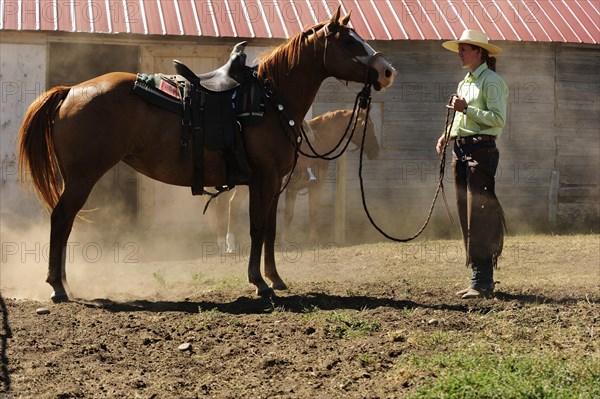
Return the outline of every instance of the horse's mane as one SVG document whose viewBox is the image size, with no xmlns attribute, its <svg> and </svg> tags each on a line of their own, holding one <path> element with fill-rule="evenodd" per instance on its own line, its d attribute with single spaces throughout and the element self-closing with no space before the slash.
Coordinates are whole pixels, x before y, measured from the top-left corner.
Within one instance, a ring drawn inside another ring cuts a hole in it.
<svg viewBox="0 0 600 399">
<path fill-rule="evenodd" d="M 309 34 L 315 33 L 325 25 L 325 21 L 308 28 L 290 39 L 273 50 L 270 54 L 260 57 L 259 62 L 258 74 L 264 80 L 269 80 L 275 87 L 279 87 L 284 80 L 288 72 L 298 64 L 300 60 L 300 56 L 306 40 Z"/>
</svg>

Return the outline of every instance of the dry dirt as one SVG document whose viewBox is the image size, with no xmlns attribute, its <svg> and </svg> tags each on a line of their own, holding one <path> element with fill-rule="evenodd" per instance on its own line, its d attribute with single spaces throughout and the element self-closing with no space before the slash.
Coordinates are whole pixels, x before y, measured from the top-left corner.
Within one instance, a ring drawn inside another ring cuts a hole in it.
<svg viewBox="0 0 600 399">
<path fill-rule="evenodd" d="M 245 279 L 245 254 L 229 256 L 214 253 L 213 248 L 204 246 L 204 252 L 195 258 L 175 261 L 149 261 L 122 243 L 116 262 L 97 262 L 93 250 L 100 248 L 114 257 L 117 248 L 87 246 L 85 260 L 74 258 L 68 270 L 73 294 L 77 299 L 69 303 L 53 304 L 49 301 L 50 288 L 43 283 L 46 264 L 29 253 L 18 262 L 3 258 L 0 309 L 2 318 L 0 398 L 333 398 L 380 398 L 408 396 L 437 376 L 408 372 L 404 366 L 410 358 L 438 351 L 452 353 L 454 344 L 468 346 L 468 342 L 447 342 L 442 337 L 465 337 L 497 348 L 525 342 L 544 352 L 565 351 L 565 357 L 580 354 L 600 356 L 597 342 L 600 272 L 600 236 L 509 236 L 496 278 L 500 282 L 495 299 L 463 301 L 453 293 L 467 284 L 468 271 L 464 268 L 459 240 L 420 241 L 413 244 L 380 243 L 351 246 L 292 244 L 280 249 L 277 255 L 280 273 L 291 288 L 270 301 L 256 297 Z M 559 315 L 568 322 L 568 337 L 549 340 L 538 333 Z M 523 322 L 538 332 L 511 336 Z M 491 324 L 498 330 L 497 339 L 488 334 Z M 436 345 L 426 345 L 432 337 L 438 340 Z M 37 314 L 40 307 L 48 310 L 49 314 Z"/>
</svg>

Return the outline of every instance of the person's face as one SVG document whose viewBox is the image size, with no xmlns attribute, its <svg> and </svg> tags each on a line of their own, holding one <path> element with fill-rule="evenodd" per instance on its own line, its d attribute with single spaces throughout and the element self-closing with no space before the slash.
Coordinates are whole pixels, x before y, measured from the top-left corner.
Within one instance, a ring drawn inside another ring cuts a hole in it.
<svg viewBox="0 0 600 399">
<path fill-rule="evenodd" d="M 459 49 L 458 54 L 463 68 L 467 68 L 473 71 L 481 64 L 482 51 L 481 48 L 467 44 L 461 43 L 459 45 Z"/>
</svg>

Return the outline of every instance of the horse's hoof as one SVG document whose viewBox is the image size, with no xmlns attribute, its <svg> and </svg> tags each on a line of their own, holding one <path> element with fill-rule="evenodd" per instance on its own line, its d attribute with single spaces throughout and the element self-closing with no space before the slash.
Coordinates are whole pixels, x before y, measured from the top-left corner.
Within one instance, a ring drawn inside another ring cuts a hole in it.
<svg viewBox="0 0 600 399">
<path fill-rule="evenodd" d="M 274 290 L 287 290 L 288 288 L 286 284 L 282 281 L 280 281 L 272 283 L 271 288 Z"/>
<path fill-rule="evenodd" d="M 61 303 L 68 302 L 69 300 L 69 298 L 67 294 L 66 293 L 62 293 L 58 294 L 57 293 L 53 293 L 51 297 L 52 302 L 55 303 Z"/>
<path fill-rule="evenodd" d="M 273 289 L 269 287 L 261 290 L 257 290 L 257 295 L 263 298 L 268 299 L 275 297 L 276 297 L 276 295 Z"/>
</svg>

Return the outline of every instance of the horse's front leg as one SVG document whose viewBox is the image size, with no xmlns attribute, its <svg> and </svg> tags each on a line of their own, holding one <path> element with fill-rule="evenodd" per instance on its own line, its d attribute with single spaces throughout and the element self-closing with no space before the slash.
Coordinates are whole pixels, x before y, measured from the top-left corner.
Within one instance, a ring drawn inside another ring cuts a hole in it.
<svg viewBox="0 0 600 399">
<path fill-rule="evenodd" d="M 260 270 L 261 257 L 263 244 L 265 241 L 266 224 L 275 191 L 266 189 L 257 184 L 249 186 L 250 192 L 249 206 L 251 246 L 248 270 L 248 279 L 251 284 L 255 285 L 259 296 L 266 297 L 270 297 L 274 294 L 272 288 L 270 288 L 262 277 Z"/>
<path fill-rule="evenodd" d="M 264 246 L 265 250 L 265 275 L 272 283 L 271 287 L 275 290 L 286 290 L 287 286 L 279 276 L 276 268 L 275 255 L 276 226 L 277 224 L 277 209 L 279 196 L 274 198 L 267 220 Z"/>
</svg>

